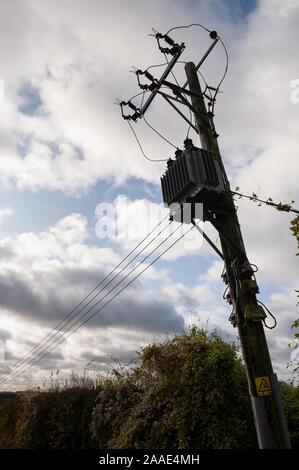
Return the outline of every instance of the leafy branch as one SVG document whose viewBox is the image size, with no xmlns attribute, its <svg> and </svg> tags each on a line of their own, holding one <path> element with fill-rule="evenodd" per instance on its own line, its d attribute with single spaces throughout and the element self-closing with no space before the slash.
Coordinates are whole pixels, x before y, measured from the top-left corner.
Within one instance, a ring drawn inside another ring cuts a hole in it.
<svg viewBox="0 0 299 470">
<path fill-rule="evenodd" d="M 293 212 L 299 214 L 299 210 L 295 209 L 292 205 L 296 201 L 292 200 L 290 204 L 283 204 L 282 202 L 276 203 L 273 201 L 271 197 L 270 197 L 266 200 L 259 199 L 256 193 L 253 192 L 251 196 L 243 194 L 239 192 L 239 187 L 237 187 L 235 191 L 230 191 L 230 193 L 239 196 L 240 199 L 242 197 L 258 202 L 260 207 L 263 203 L 264 204 L 275 207 L 278 211 Z"/>
</svg>

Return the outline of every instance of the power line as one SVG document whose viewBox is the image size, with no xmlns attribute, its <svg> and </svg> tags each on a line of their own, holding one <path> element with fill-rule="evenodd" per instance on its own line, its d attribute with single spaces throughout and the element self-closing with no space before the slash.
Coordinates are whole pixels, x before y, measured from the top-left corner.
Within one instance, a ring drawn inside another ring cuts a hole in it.
<svg viewBox="0 0 299 470">
<path fill-rule="evenodd" d="M 161 138 L 165 141 L 171 146 L 177 149 L 178 147 L 173 144 L 151 125 L 144 116 L 144 114 L 141 115 L 141 116 L 148 127 L 152 130 Z M 157 160 L 149 158 L 145 153 L 138 137 L 128 119 L 128 122 L 138 144 L 143 156 L 148 160 L 153 161 L 166 161 L 169 159 L 163 160 Z M 136 95 L 128 101 L 131 101 L 133 98 L 143 94 L 140 107 L 141 110 L 143 105 L 145 94 L 145 93 L 149 91 L 145 90 L 144 91 Z M 158 65 L 149 66 L 147 70 L 151 67 L 159 66 L 160 64 Z"/>
<path fill-rule="evenodd" d="M 127 120 L 128 124 L 129 125 L 134 136 L 137 142 L 141 152 L 144 158 L 152 162 L 163 162 L 168 161 L 168 157 L 167 159 L 153 159 L 149 157 L 146 155 L 140 142 L 134 129 L 129 120 Z"/>
<path fill-rule="evenodd" d="M 38 356 L 48 349 L 53 344 L 58 340 L 59 340 L 61 336 L 54 340 L 54 337 L 59 333 L 65 334 L 71 328 L 82 318 L 99 303 L 121 283 L 126 277 L 126 276 L 117 284 L 105 295 L 86 312 L 73 324 L 68 327 L 66 331 L 61 330 L 56 332 L 54 336 L 47 341 L 43 346 L 44 347 L 47 342 L 52 341 L 44 350 L 39 352 Z M 123 268 L 121 272 L 116 275 L 112 280 L 108 282 L 104 288 L 106 288 L 124 269 L 143 251 L 167 228 L 172 222 L 171 220 L 168 225 L 161 230 L 141 251 Z M 94 296 L 93 299 L 81 308 L 74 317 L 67 322 L 68 323 L 73 320 L 80 312 L 84 308 L 96 297 L 102 292 L 103 288 L 99 293 Z M 165 240 L 157 247 L 136 266 L 131 272 L 138 268 L 138 266 L 148 258 L 159 246 L 165 242 Z M 25 362 L 31 361 L 35 359 L 34 357 L 28 357 Z M 28 365 L 24 363 L 21 368 L 21 370 Z M 15 371 L 12 371 L 11 374 L 15 374 Z M 38 352 L 36 351 L 34 355 Z M 63 328 L 65 328 L 66 324 Z"/>
<path fill-rule="evenodd" d="M 62 338 L 62 340 L 50 350 L 45 353 L 42 357 L 38 359 L 34 362 L 24 371 L 18 373 L 12 378 L 15 378 L 20 375 L 20 373 L 26 372 L 33 365 L 49 354 L 49 353 L 67 339 L 92 318 L 101 310 L 107 305 L 118 295 L 136 279 L 151 266 L 160 258 L 173 246 L 189 232 L 195 227 L 193 225 L 188 231 L 183 234 L 174 242 L 162 253 L 154 260 L 148 265 L 127 284 L 99 309 L 95 312 L 87 319 L 73 331 L 65 338 Z M 175 231 L 179 228 L 181 227 L 179 226 Z M 173 233 L 170 235 L 173 235 L 174 231 Z"/>
<path fill-rule="evenodd" d="M 212 102 L 212 115 L 214 115 L 214 111 L 215 105 L 216 97 L 219 91 L 220 87 L 224 80 L 226 76 L 228 69 L 229 60 L 228 51 L 222 39 L 217 35 L 217 36 L 221 43 L 224 49 L 226 57 L 226 64 L 224 72 L 222 77 L 217 87 L 216 88 L 215 94 L 214 94 Z"/>
<path fill-rule="evenodd" d="M 16 375 L 9 376 L 4 383 L 5 383 L 25 372 L 34 365 L 50 353 L 54 349 L 67 339 L 105 307 L 124 290 L 151 266 L 167 252 L 171 248 L 188 233 L 195 227 L 193 225 L 188 231 L 184 233 L 177 239 L 159 255 L 139 273 L 124 286 L 110 299 L 106 303 L 90 316 L 76 328 L 67 335 L 67 337 L 62 337 L 58 344 L 56 344 L 49 350 L 42 351 L 44 354 L 40 357 L 33 359 L 34 362 L 27 364 L 28 367 L 24 370 L 17 371 Z M 177 230 L 181 228 L 181 224 L 166 238 L 168 239 L 164 240 L 148 255 L 123 278 L 121 282 L 131 275 L 142 263 L 173 235 Z M 98 302 L 91 308 L 93 308 L 110 293 L 120 284 L 120 282 L 115 286 Z M 80 320 L 92 309 L 90 309 L 78 320 Z M 76 325 L 77 321 L 72 327 Z"/>
<path fill-rule="evenodd" d="M 179 29 L 186 29 L 195 26 L 201 27 L 202 28 L 208 32 L 211 33 L 212 31 L 207 28 L 203 25 L 201 24 L 193 23 L 186 26 L 180 26 L 174 27 L 168 30 L 166 34 L 167 36 L 171 31 Z"/>
<path fill-rule="evenodd" d="M 172 143 L 166 138 L 150 124 L 148 122 L 145 118 L 143 114 L 142 117 L 145 122 L 150 129 L 151 129 L 159 136 L 171 146 L 176 149 L 178 149 L 178 147 Z"/>
<path fill-rule="evenodd" d="M 45 340 L 47 340 L 45 344 L 51 339 L 68 324 L 76 315 L 94 299 L 103 289 L 95 296 L 73 316 L 67 322 L 63 327 L 59 328 L 71 315 L 76 309 L 82 305 L 85 300 L 89 297 L 117 270 L 137 249 L 169 216 L 168 213 L 147 235 L 147 236 L 143 238 L 125 258 L 101 281 L 81 302 L 57 325 L 28 353 L 26 355 L 21 361 L 19 361 L 11 367 L 18 367 L 29 359 L 28 356 L 32 356 L 33 353 L 38 351 L 42 345 Z M 157 236 L 147 245 L 128 263 L 125 266 L 121 271 L 114 276 L 104 288 L 112 282 L 132 261 L 144 251 L 147 247 Z M 54 335 L 53 337 L 54 330 L 57 330 Z M 46 339 L 52 335 L 52 338 Z"/>
</svg>

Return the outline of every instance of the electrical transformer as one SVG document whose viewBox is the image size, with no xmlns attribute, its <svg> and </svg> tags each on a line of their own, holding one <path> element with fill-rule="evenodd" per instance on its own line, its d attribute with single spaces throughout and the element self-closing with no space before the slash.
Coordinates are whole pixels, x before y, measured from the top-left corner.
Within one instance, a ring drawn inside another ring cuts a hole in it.
<svg viewBox="0 0 299 470">
<path fill-rule="evenodd" d="M 224 190 L 224 186 L 219 163 L 215 159 L 212 152 L 198 148 L 194 146 L 191 139 L 186 139 L 184 143 L 185 151 L 177 150 L 175 154 L 175 160 L 169 159 L 167 163 L 167 169 L 161 178 L 162 191 L 164 204 L 168 207 L 175 203 L 182 205 L 184 203 L 189 202 L 194 203 L 215 204 L 222 199 L 221 195 Z"/>
</svg>

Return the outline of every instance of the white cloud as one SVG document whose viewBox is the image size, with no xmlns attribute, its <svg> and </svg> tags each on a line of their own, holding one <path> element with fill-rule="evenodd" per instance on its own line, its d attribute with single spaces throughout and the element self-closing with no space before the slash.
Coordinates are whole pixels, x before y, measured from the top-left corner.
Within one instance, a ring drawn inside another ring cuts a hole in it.
<svg viewBox="0 0 299 470">
<path fill-rule="evenodd" d="M 0 210 L 0 224 L 2 223 L 3 219 L 9 216 L 13 213 L 13 209 L 9 207 L 1 209 Z"/>
</svg>

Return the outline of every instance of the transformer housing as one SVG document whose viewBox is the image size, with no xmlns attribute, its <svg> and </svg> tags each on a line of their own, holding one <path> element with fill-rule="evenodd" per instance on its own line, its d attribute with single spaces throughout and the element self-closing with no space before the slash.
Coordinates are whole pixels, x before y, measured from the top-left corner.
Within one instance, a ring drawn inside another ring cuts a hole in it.
<svg viewBox="0 0 299 470">
<path fill-rule="evenodd" d="M 194 146 L 191 139 L 185 141 L 185 151 L 177 150 L 175 160 L 168 160 L 167 165 L 167 169 L 161 178 L 162 191 L 164 204 L 169 207 L 174 203 L 182 204 L 188 202 L 214 203 L 221 199 L 221 193 L 225 190 L 220 168 L 218 161 L 216 161 L 212 152 L 198 148 Z"/>
</svg>

